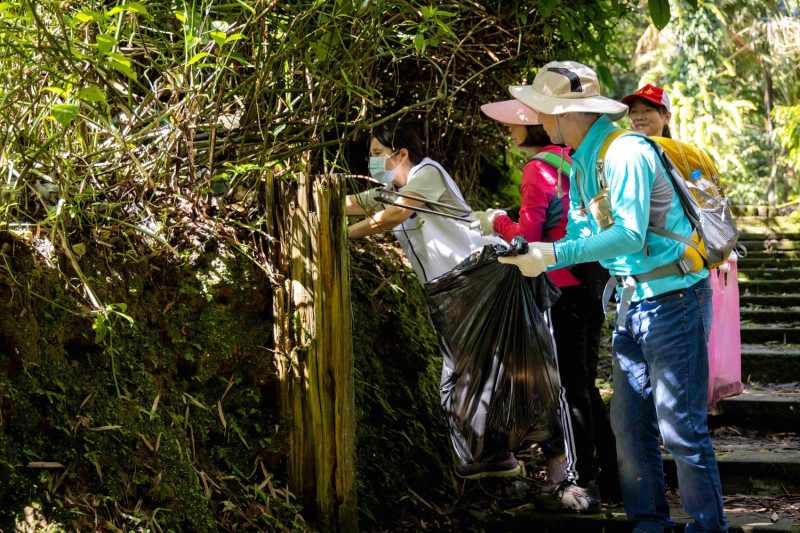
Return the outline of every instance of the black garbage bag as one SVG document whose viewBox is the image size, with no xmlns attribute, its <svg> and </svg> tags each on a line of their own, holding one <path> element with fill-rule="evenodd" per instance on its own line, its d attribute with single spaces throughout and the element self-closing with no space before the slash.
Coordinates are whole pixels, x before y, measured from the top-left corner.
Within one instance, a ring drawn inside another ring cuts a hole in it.
<svg viewBox="0 0 800 533">
<path fill-rule="evenodd" d="M 523 237 L 517 237 L 511 246 L 501 245 L 488 246 L 473 254 L 451 271 L 426 284 L 425 289 L 433 323 L 438 334 L 444 360 L 441 388 L 442 405 L 457 455 L 464 462 L 477 462 L 490 459 L 500 452 L 515 451 L 526 441 L 543 441 L 550 436 L 558 407 L 559 381 L 553 340 L 543 314 L 559 298 L 560 292 L 547 275 L 530 278 L 523 276 L 516 266 L 498 263 L 497 256 L 525 253 L 528 247 Z"/>
</svg>

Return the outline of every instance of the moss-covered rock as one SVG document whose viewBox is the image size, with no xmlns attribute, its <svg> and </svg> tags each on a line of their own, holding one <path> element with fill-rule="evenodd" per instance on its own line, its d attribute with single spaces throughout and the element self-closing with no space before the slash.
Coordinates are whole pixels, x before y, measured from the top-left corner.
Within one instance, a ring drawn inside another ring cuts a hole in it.
<svg viewBox="0 0 800 533">
<path fill-rule="evenodd" d="M 81 258 L 81 268 L 107 309 L 105 337 L 92 327 L 98 316 L 87 312 L 78 280 L 64 281 L 72 270 L 65 257 L 48 259 L 18 242 L 0 260 L 0 382 L 0 531 L 12 530 L 26 507 L 33 507 L 44 522 L 71 530 L 99 525 L 110 531 L 159 526 L 162 531 L 191 531 L 305 529 L 299 507 L 285 488 L 285 431 L 277 409 L 277 383 L 273 362 L 271 284 L 248 258 L 219 249 L 198 255 L 181 264 L 169 257 L 124 257 L 89 252 Z M 357 479 L 362 528 L 393 528 L 408 516 L 424 516 L 430 512 L 419 499 L 442 506 L 451 500 L 453 458 L 439 406 L 438 391 L 441 363 L 421 287 L 395 247 L 368 242 L 353 246 L 352 289 L 357 407 Z"/>
<path fill-rule="evenodd" d="M 353 245 L 353 265 L 351 278 L 355 352 L 357 425 L 357 475 L 359 506 L 362 511 L 361 526 L 397 524 L 402 516 L 425 514 L 416 495 L 440 506 L 452 499 L 450 473 L 455 462 L 440 407 L 439 386 L 442 365 L 437 341 L 430 321 L 422 287 L 395 248 L 389 245 L 367 242 Z"/>
<path fill-rule="evenodd" d="M 220 531 L 236 524 L 267 529 L 280 523 L 291 528 L 298 510 L 272 477 L 282 465 L 280 427 L 276 420 L 276 386 L 270 346 L 272 328 L 270 286 L 254 265 L 239 255 L 202 256 L 182 266 L 169 259 L 143 259 L 107 264 L 103 257 L 83 258 L 81 266 L 104 302 L 115 302 L 107 320 L 109 331 L 97 345 L 92 316 L 74 312 L 81 295 L 65 286 L 60 270 L 19 246 L 15 254 L 5 257 L 7 267 L 0 280 L 0 336 L 0 530 L 10 530 L 23 508 L 37 501 L 44 515 L 70 529 L 98 522 L 110 530 L 156 521 L 163 531 Z M 41 462 L 60 462 L 59 468 L 29 468 Z"/>
</svg>

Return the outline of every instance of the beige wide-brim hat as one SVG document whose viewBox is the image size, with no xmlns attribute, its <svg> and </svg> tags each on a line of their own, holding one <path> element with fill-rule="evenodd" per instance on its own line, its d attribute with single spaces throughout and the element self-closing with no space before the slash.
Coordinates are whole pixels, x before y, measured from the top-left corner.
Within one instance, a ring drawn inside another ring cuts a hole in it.
<svg viewBox="0 0 800 533">
<path fill-rule="evenodd" d="M 480 105 L 482 112 L 491 118 L 504 124 L 523 125 L 533 125 L 540 124 L 538 117 L 538 112 L 516 99 L 512 99 Z"/>
<path fill-rule="evenodd" d="M 612 121 L 618 120 L 624 116 L 628 109 L 624 104 L 601 95 L 599 82 L 595 71 L 586 65 L 571 61 L 553 61 L 543 66 L 536 76 L 532 85 L 509 85 L 509 92 L 516 99 L 540 113 L 551 114 L 578 112 L 586 112 L 607 114 Z"/>
</svg>

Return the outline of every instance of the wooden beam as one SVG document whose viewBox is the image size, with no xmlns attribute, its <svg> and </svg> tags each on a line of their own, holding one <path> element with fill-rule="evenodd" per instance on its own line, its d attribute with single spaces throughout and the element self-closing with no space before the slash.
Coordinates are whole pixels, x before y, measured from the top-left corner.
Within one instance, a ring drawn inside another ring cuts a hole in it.
<svg viewBox="0 0 800 533">
<path fill-rule="evenodd" d="M 285 281 L 273 296 L 275 318 L 276 364 L 281 385 L 280 397 L 282 417 L 289 429 L 287 462 L 290 488 L 302 500 L 305 516 L 310 517 L 321 531 L 357 531 L 354 455 L 355 421 L 350 295 L 345 208 L 345 175 L 328 175 L 312 178 L 298 176 L 296 194 L 287 202 L 286 190 L 278 194 L 286 206 L 286 226 L 282 234 L 282 251 L 287 260 Z"/>
</svg>

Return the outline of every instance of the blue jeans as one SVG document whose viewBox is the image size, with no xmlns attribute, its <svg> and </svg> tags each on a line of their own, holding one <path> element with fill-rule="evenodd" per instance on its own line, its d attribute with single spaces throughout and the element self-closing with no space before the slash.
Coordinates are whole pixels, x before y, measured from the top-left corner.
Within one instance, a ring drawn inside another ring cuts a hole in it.
<svg viewBox="0 0 800 533">
<path fill-rule="evenodd" d="M 675 524 L 669 519 L 669 507 L 665 492 L 662 457 L 659 445 L 659 432 L 666 448 L 675 457 L 682 506 L 695 522 L 686 526 L 686 532 L 728 532 L 727 521 L 723 514 L 720 477 L 707 426 L 708 357 L 707 341 L 712 321 L 712 292 L 707 278 L 689 288 L 632 303 L 627 313 L 625 324 L 616 326 L 613 336 L 613 376 L 614 390 L 611 406 L 611 422 L 616 437 L 618 464 L 624 505 L 628 518 L 635 523 L 634 532 L 651 533 L 671 531 Z"/>
</svg>

